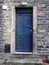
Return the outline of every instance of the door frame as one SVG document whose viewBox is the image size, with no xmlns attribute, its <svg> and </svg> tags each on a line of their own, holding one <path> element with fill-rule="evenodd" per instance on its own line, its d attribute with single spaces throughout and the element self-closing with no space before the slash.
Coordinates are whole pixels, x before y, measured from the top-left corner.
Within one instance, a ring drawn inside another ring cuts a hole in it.
<svg viewBox="0 0 49 65">
<path fill-rule="evenodd" d="M 19 6 L 21 7 L 18 6 L 12 6 L 11 11 L 11 23 L 12 21 L 11 27 L 12 25 L 11 30 L 11 53 L 12 53 L 15 54 L 13 53 L 18 54 L 32 54 L 37 52 L 37 36 L 36 38 L 37 32 L 37 6 Z M 16 52 L 15 49 L 15 28 L 16 30 L 15 25 L 16 21 L 16 17 L 15 13 L 16 15 L 15 7 L 17 8 L 17 7 L 21 8 L 19 7 L 23 8 L 27 7 L 28 9 L 28 7 L 33 9 L 33 15 L 32 13 L 33 17 L 33 52 Z"/>
<path fill-rule="evenodd" d="M 31 27 L 32 29 L 32 33 L 33 31 L 33 24 L 32 19 L 33 21 L 32 17 L 33 19 L 33 14 L 32 16 L 33 12 L 32 13 L 33 9 L 32 7 L 15 7 L 16 15 L 16 20 L 17 20 L 17 10 L 17 8 L 19 12 L 19 8 L 20 9 L 24 11 L 23 9 L 27 9 L 25 11 L 25 13 L 28 8 L 31 12 L 31 22 L 30 25 L 32 23 Z M 16 34 L 15 35 L 15 51 L 19 53 L 16 48 L 17 43 L 16 39 L 17 41 L 17 34 Z M 33 32 L 31 36 L 32 38 L 31 39 L 32 42 L 30 44 L 31 44 L 31 49 L 32 47 L 30 54 L 33 50 L 32 46 L 33 48 L 32 44 L 33 45 L 32 41 L 33 43 Z M 17 33 L 17 29 L 16 31 L 17 27 L 17 21 L 16 22 L 15 28 L 15 32 Z M 29 12 L 28 14 L 30 15 Z M 21 19 L 22 19 L 22 18 L 21 17 Z M 23 48 L 22 47 L 22 49 L 23 49 Z M 20 50 L 20 52 L 21 52 L 21 51 Z M 26 52 L 25 51 L 25 53 L 26 53 Z"/>
</svg>

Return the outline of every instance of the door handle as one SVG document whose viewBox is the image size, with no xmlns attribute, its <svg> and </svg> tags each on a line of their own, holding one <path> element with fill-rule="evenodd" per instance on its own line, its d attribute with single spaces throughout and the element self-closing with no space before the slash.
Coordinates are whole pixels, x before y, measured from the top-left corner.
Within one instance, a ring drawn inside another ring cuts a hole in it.
<svg viewBox="0 0 49 65">
<path fill-rule="evenodd" d="M 32 32 L 32 29 L 29 31 Z"/>
</svg>

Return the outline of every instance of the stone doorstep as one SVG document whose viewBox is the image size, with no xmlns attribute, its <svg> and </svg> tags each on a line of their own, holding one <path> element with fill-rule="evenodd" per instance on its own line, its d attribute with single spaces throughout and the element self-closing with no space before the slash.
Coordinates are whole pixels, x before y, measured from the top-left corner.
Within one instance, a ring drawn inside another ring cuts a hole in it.
<svg viewBox="0 0 49 65">
<path fill-rule="evenodd" d="M 7 60 L 7 63 L 11 62 L 18 63 L 43 63 L 42 59 L 18 59 L 10 60 L 11 59 Z"/>
<path fill-rule="evenodd" d="M 3 59 L 1 60 L 0 58 L 0 65 L 2 62 L 3 64 L 5 60 Z"/>
</svg>

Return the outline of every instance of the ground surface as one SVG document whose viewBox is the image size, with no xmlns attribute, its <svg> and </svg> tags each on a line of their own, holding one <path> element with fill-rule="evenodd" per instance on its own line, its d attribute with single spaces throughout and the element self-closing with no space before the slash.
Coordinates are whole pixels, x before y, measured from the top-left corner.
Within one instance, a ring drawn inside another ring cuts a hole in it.
<svg viewBox="0 0 49 65">
<path fill-rule="evenodd" d="M 7 63 L 7 65 L 41 65 L 43 64 L 39 64 L 27 63 Z"/>
</svg>

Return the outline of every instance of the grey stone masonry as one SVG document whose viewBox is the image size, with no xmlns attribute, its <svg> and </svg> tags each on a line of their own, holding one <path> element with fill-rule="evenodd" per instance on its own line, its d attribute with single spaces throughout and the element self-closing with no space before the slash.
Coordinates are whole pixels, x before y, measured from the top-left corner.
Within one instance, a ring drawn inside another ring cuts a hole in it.
<svg viewBox="0 0 49 65">
<path fill-rule="evenodd" d="M 1 2 L 0 7 L 0 44 L 1 48 L 0 46 L 0 52 L 4 52 L 5 48 L 4 49 L 5 45 L 6 44 L 10 44 L 11 43 L 11 39 L 10 41 L 11 38 L 11 34 L 10 31 L 11 27 L 11 23 L 10 19 L 11 21 L 10 12 L 11 12 L 10 9 L 10 4 L 7 0 L 7 2 L 4 0 L 2 3 L 2 0 L 1 0 L 0 4 Z M 3 9 L 3 5 L 4 5 L 7 4 L 8 8 L 7 10 Z"/>
<path fill-rule="evenodd" d="M 37 45 L 37 53 L 40 53 L 49 54 L 49 0 L 0 0 L 0 44 L 1 48 L 0 46 L 0 52 L 2 52 L 3 54 L 5 47 L 4 49 L 5 44 L 10 44 L 11 42 L 11 25 L 12 27 L 11 23 L 12 25 L 11 16 L 11 10 L 12 6 L 19 4 L 22 2 L 28 2 L 30 6 L 37 6 L 37 31 L 36 29 L 37 35 L 36 33 L 37 43 L 36 41 Z M 3 9 L 3 7 L 2 9 L 3 5 L 7 5 L 7 9 Z"/>
</svg>

